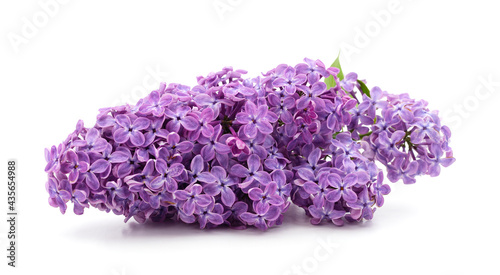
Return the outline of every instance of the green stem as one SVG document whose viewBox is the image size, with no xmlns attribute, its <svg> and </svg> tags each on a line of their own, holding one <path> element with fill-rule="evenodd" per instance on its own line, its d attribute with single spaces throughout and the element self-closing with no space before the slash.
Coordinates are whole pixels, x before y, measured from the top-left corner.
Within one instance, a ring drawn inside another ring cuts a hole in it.
<svg viewBox="0 0 500 275">
<path fill-rule="evenodd" d="M 369 132 L 365 134 L 359 135 L 360 140 L 366 136 L 370 136 L 372 133 L 372 131 Z"/>
</svg>

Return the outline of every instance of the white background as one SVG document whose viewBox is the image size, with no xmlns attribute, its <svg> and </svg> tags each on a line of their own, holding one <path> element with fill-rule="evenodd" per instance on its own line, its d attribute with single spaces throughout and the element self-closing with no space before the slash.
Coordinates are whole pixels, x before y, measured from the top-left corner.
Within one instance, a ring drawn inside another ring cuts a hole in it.
<svg viewBox="0 0 500 275">
<path fill-rule="evenodd" d="M 498 5 L 491 1 L 396 1 L 395 8 L 388 8 L 390 1 L 249 1 L 245 0 L 167 1 L 71 1 L 51 7 L 50 17 L 40 4 L 50 1 L 3 1 L 0 5 L 0 100 L 1 138 L 0 178 L 6 179 L 7 158 L 16 158 L 19 162 L 19 224 L 18 269 L 6 267 L 7 223 L 1 222 L 0 274 L 7 274 L 173 274 L 293 274 L 294 266 L 306 274 L 486 274 L 499 274 L 498 261 L 500 257 L 499 194 L 498 108 L 500 101 L 500 54 Z M 283 63 L 296 65 L 305 57 L 322 60 L 329 65 L 340 51 L 344 72 L 355 71 L 372 86 L 377 85 L 392 93 L 409 93 L 413 98 L 429 100 L 431 109 L 440 109 L 453 130 L 452 144 L 457 161 L 437 178 L 420 177 L 415 185 L 392 184 L 392 192 L 370 222 L 337 227 L 330 224 L 313 227 L 300 209 L 292 208 L 286 215 L 283 225 L 265 232 L 252 229 L 240 231 L 226 229 L 208 230 L 177 224 L 137 224 L 134 220 L 124 225 L 122 217 L 91 209 L 82 216 L 75 216 L 70 209 L 65 216 L 47 204 L 43 149 L 61 141 L 73 130 L 78 119 L 83 119 L 87 127 L 94 124 L 98 108 L 118 103 L 134 103 L 142 91 L 155 89 L 159 80 L 195 85 L 195 77 L 229 66 L 248 70 L 251 77 Z M 3 221 L 6 216 L 6 186 L 2 184 L 0 199 Z M 214 3 L 229 9 L 224 12 L 213 7 Z M 375 14 L 390 14 L 377 22 Z M 485 85 L 482 79 L 489 79 L 497 84 Z M 319 244 L 330 242 L 329 251 Z"/>
</svg>

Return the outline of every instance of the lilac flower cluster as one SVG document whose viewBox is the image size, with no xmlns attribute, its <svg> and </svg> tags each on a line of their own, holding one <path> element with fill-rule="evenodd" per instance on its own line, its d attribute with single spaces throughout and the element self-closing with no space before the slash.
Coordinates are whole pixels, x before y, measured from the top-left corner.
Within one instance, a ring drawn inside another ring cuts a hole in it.
<svg viewBox="0 0 500 275">
<path fill-rule="evenodd" d="M 314 225 L 326 220 L 340 226 L 346 221 L 371 220 L 375 209 L 382 206 L 390 188 L 384 181 L 384 171 L 376 165 L 375 160 L 387 167 L 387 178 L 393 182 L 402 179 L 404 183 L 414 183 L 416 175 L 438 176 L 441 166 L 447 167 L 455 161 L 449 145 L 450 130 L 441 124 L 437 112 L 428 110 L 426 101 L 412 99 L 406 94 L 392 95 L 375 86 L 370 92 L 354 72 L 344 78 L 340 68 L 326 66 L 320 61 L 307 59 L 294 67 L 283 64 L 256 78 L 242 78 L 246 72 L 228 67 L 204 77 L 197 77 L 198 86 L 190 87 L 179 84 L 162 85 L 136 104 L 101 109 L 93 128 L 86 128 L 81 120 L 63 143 L 46 150 L 48 180 L 46 184 L 50 204 L 65 213 L 69 201 L 73 202 L 75 214 L 81 214 L 90 206 L 141 222 L 174 219 L 189 223 L 197 222 L 201 228 L 214 227 L 223 224 L 235 228 L 246 228 L 249 224 L 263 230 L 282 223 L 284 214 L 292 203 L 303 208 Z"/>
</svg>

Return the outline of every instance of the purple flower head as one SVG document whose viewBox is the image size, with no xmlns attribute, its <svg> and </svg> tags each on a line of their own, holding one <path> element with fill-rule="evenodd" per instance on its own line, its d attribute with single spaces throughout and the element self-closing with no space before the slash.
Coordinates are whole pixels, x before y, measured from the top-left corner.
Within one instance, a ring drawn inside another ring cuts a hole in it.
<svg viewBox="0 0 500 275">
<path fill-rule="evenodd" d="M 286 149 L 289 151 L 291 151 L 296 147 L 298 143 L 302 141 L 307 144 L 311 144 L 313 139 L 313 134 L 317 134 L 320 127 L 319 121 L 315 121 L 308 123 L 303 117 L 298 117 L 295 121 L 295 123 L 285 125 L 285 132 L 287 136 L 293 139 L 288 143 Z"/>
<path fill-rule="evenodd" d="M 144 192 L 141 193 L 141 198 L 144 198 L 144 201 L 148 202 L 152 208 L 157 209 L 161 207 L 161 206 L 165 206 L 167 207 L 173 205 L 175 200 L 173 195 L 170 191 L 165 190 L 154 192 L 148 189 L 144 189 Z"/>
<path fill-rule="evenodd" d="M 127 176 L 137 168 L 139 167 L 139 162 L 138 157 L 136 152 L 132 155 L 129 149 L 125 147 L 119 147 L 115 150 L 118 152 L 122 152 L 127 156 L 127 160 L 120 164 L 117 168 L 116 175 L 120 178 Z"/>
<path fill-rule="evenodd" d="M 289 66 L 286 64 L 280 64 L 275 68 L 269 71 L 265 74 L 262 74 L 266 77 L 263 79 L 263 83 L 268 86 L 270 85 L 272 88 L 272 85 L 273 81 L 283 76 L 285 71 Z"/>
<path fill-rule="evenodd" d="M 106 147 L 108 143 L 107 143 L 105 139 L 100 137 L 100 135 L 99 131 L 95 128 L 91 128 L 87 133 L 85 137 L 85 140 L 77 140 L 73 141 L 73 145 L 79 147 L 80 147 L 85 151 L 90 151 L 103 152 Z"/>
<path fill-rule="evenodd" d="M 45 150 L 45 158 L 47 162 L 47 164 L 45 168 L 45 172 L 49 173 L 60 168 L 60 158 L 62 154 L 65 150 L 66 149 L 64 145 L 60 144 L 58 147 L 54 146 L 52 146 L 50 150 L 46 149 Z"/>
<path fill-rule="evenodd" d="M 237 114 L 236 119 L 237 122 L 243 125 L 243 132 L 247 137 L 252 138 L 256 136 L 258 131 L 263 134 L 271 134 L 273 130 L 272 126 L 268 119 L 268 108 L 265 104 L 258 107 L 251 101 L 247 101 L 245 104 L 245 112 L 241 112 Z M 269 113 L 269 114 L 273 114 L 274 118 L 276 115 L 273 113 Z"/>
<path fill-rule="evenodd" d="M 352 202 L 356 201 L 356 193 L 351 188 L 358 182 L 358 178 L 356 174 L 352 173 L 348 174 L 343 178 L 337 174 L 332 173 L 328 175 L 328 180 L 330 184 L 333 188 L 326 196 L 326 200 L 332 202 L 336 202 L 342 198 L 347 202 Z"/>
<path fill-rule="evenodd" d="M 250 149 L 245 142 L 240 139 L 232 129 L 231 128 L 232 134 L 232 136 L 226 139 L 226 144 L 230 147 L 232 155 L 236 157 L 243 153 L 249 155 L 250 153 Z"/>
<path fill-rule="evenodd" d="M 215 205 L 212 201 L 209 205 L 205 206 L 197 205 L 196 208 L 196 213 L 198 216 L 198 220 L 201 229 L 206 228 L 207 224 L 218 225 L 223 224 L 224 220 L 222 216 L 223 210 L 223 206 L 217 203 Z"/>
<path fill-rule="evenodd" d="M 247 203 L 240 201 L 238 201 L 233 204 L 227 211 L 223 213 L 223 217 L 230 226 L 235 229 L 245 229 L 246 227 L 245 223 L 244 222 L 240 217 L 243 213 L 247 212 L 248 208 L 248 207 Z"/>
<path fill-rule="evenodd" d="M 385 184 L 383 184 L 383 175 L 384 175 L 382 171 L 381 170 L 378 174 L 377 179 L 375 183 L 371 185 L 371 190 L 369 191 L 375 195 L 376 205 L 379 207 L 383 206 L 384 202 L 384 195 L 388 195 L 389 194 L 391 190 L 389 185 Z"/>
<path fill-rule="evenodd" d="M 206 184 L 203 189 L 205 193 L 211 196 L 221 195 L 221 199 L 223 204 L 230 207 L 233 205 L 236 199 L 236 196 L 232 188 L 232 187 L 238 183 L 235 179 L 227 176 L 225 169 L 219 166 L 212 167 L 211 173 L 216 177 L 216 182 Z"/>
<path fill-rule="evenodd" d="M 327 127 L 334 132 L 339 132 L 344 125 L 348 125 L 351 121 L 351 115 L 346 111 L 354 108 L 357 102 L 353 99 L 350 99 L 344 102 L 339 96 L 332 101 L 328 101 L 330 100 L 325 101 L 325 110 L 328 114 L 326 122 Z"/>
<path fill-rule="evenodd" d="M 96 174 L 98 174 L 104 172 L 107 168 L 108 161 L 107 163 L 107 161 L 103 159 L 99 159 L 91 164 L 88 170 L 84 173 L 80 172 L 79 177 L 77 181 L 82 181 L 84 180 L 88 187 L 92 190 L 96 190 L 99 188 L 100 184 L 99 180 Z M 78 155 L 78 159 L 83 161 L 89 163 L 90 161 L 87 155 L 83 152 L 79 152 Z"/>
<path fill-rule="evenodd" d="M 78 179 L 80 173 L 84 173 L 88 171 L 90 165 L 89 163 L 85 161 L 81 161 L 78 159 L 78 155 L 73 151 L 70 150 L 65 153 L 63 164 L 62 162 L 61 167 L 61 172 L 65 173 L 65 174 L 69 173 L 69 174 L 68 178 L 70 183 L 75 183 Z"/>
<path fill-rule="evenodd" d="M 289 94 L 294 94 L 296 90 L 296 86 L 302 84 L 306 82 L 307 78 L 305 74 L 296 74 L 296 70 L 292 67 L 288 66 L 286 70 L 284 71 L 283 75 L 279 77 L 272 82 L 272 85 L 276 87 L 284 87 L 285 91 Z"/>
<path fill-rule="evenodd" d="M 136 146 L 141 146 L 144 144 L 145 140 L 144 134 L 140 131 L 146 129 L 150 125 L 150 121 L 146 118 L 140 117 L 135 119 L 132 124 L 130 117 L 126 115 L 118 115 L 116 118 L 116 122 L 121 127 L 114 131 L 113 136 L 117 143 L 125 143 L 130 139 L 131 143 Z"/>
<path fill-rule="evenodd" d="M 60 181 L 60 186 L 61 190 L 65 190 L 69 195 L 70 196 L 66 195 L 73 204 L 74 206 L 74 213 L 77 215 L 82 215 L 84 212 L 84 208 L 89 208 L 88 199 L 87 201 L 89 191 L 83 183 L 80 183 L 76 185 L 75 189 L 72 189 L 71 185 L 68 180 L 63 179 L 65 180 Z"/>
<path fill-rule="evenodd" d="M 212 173 L 208 172 L 204 172 L 204 163 L 203 159 L 201 155 L 197 155 L 192 159 L 190 167 L 191 169 L 192 170 L 188 171 L 189 180 L 189 184 L 193 184 L 197 182 L 208 183 L 212 183 L 216 181 L 216 178 Z"/>
<path fill-rule="evenodd" d="M 393 106 L 392 112 L 392 116 L 398 116 L 405 122 L 410 123 L 413 121 L 414 117 L 414 116 L 412 112 L 409 108 L 409 106 L 407 103 L 401 102 L 403 103 L 399 103 Z"/>
<path fill-rule="evenodd" d="M 150 189 L 155 190 L 155 189 L 151 184 L 153 180 L 156 176 L 155 169 L 155 162 L 151 159 L 147 161 L 147 162 L 143 169 L 138 173 L 131 175 L 125 177 L 124 180 L 129 186 L 131 191 L 139 191 L 145 186 Z"/>
<path fill-rule="evenodd" d="M 408 158 L 402 157 L 396 157 L 394 161 L 387 167 L 388 171 L 388 179 L 392 182 L 396 182 L 401 178 L 405 184 L 411 184 L 416 182 L 415 176 L 418 170 L 418 162 L 414 161 L 412 162 L 408 162 Z"/>
<path fill-rule="evenodd" d="M 132 197 L 132 192 L 129 191 L 128 186 L 124 185 L 123 184 L 121 179 L 116 180 L 118 181 L 108 181 L 104 187 L 105 190 L 107 191 L 106 202 L 108 206 L 109 207 L 113 209 L 117 207 L 120 203 L 120 200 L 127 199 L 131 199 Z"/>
<path fill-rule="evenodd" d="M 349 111 L 351 115 L 351 121 L 349 125 L 348 126 L 349 131 L 350 131 L 353 138 L 356 139 L 360 139 L 360 135 L 364 135 L 368 133 L 369 131 L 368 125 L 372 125 L 374 120 L 366 115 L 365 114 L 368 107 L 367 105 L 361 105 L 361 104 L 356 107 L 353 108 Z"/>
<path fill-rule="evenodd" d="M 372 205 L 373 206 L 375 202 L 369 198 L 369 193 L 367 189 L 365 188 L 359 195 L 356 201 L 354 202 L 348 202 L 347 205 L 352 208 L 350 213 L 352 218 L 356 220 L 363 218 L 367 220 L 371 220 L 373 217 L 374 209 L 372 209 Z"/>
<path fill-rule="evenodd" d="M 80 216 L 89 206 L 143 223 L 148 220 L 159 222 L 170 220 L 199 224 L 200 228 L 212 228 L 223 224 L 239 229 L 255 226 L 263 230 L 284 223 L 284 214 L 293 203 L 302 208 L 314 224 L 327 220 L 338 226 L 348 222 L 372 219 L 376 207 L 382 207 L 390 188 L 382 182 L 385 176 L 392 182 L 402 179 L 404 183 L 414 183 L 418 175 L 438 176 L 441 168 L 451 165 L 455 160 L 450 146 L 451 130 L 441 123 L 437 110 L 429 110 L 427 100 L 413 100 L 408 94 L 390 94 L 377 87 L 367 90 L 366 82 L 353 73 L 343 76 L 339 67 L 326 68 L 323 62 L 306 58 L 303 63 L 293 66 L 282 64 L 257 77 L 245 77 L 246 71 L 230 67 L 196 78 L 195 87 L 174 83 L 165 83 L 135 104 L 100 109 L 94 126 L 86 128 L 81 120 L 61 144 L 45 149 L 47 180 L 46 185 L 50 204 L 65 214 L 68 202 L 73 203 L 73 211 Z M 386 171 L 379 169 L 376 162 L 386 167 Z"/>
<path fill-rule="evenodd" d="M 165 140 L 167 140 L 165 148 L 166 148 L 174 153 L 178 152 L 182 153 L 186 153 L 191 151 L 192 150 L 194 146 L 192 142 L 186 140 L 181 142 L 180 137 L 177 133 L 173 132 L 174 133 L 169 133 Z"/>
<path fill-rule="evenodd" d="M 289 197 L 292 189 L 292 185 L 289 183 L 287 183 L 287 180 L 285 172 L 281 170 L 274 170 L 271 174 L 272 179 L 277 185 L 277 190 L 278 194 L 282 197 Z"/>
<path fill-rule="evenodd" d="M 386 100 L 382 100 L 385 94 L 379 87 L 374 87 L 370 92 L 371 97 L 366 96 L 368 95 L 363 94 L 363 102 L 359 105 L 361 105 L 360 108 L 365 109 L 365 106 L 367 106 L 366 111 L 365 111 L 368 116 L 368 117 L 373 118 L 372 119 L 376 117 L 376 112 L 377 108 L 382 109 L 386 108 L 388 104 Z"/>
<path fill-rule="evenodd" d="M 298 88 L 305 94 L 297 100 L 296 105 L 297 109 L 304 109 L 308 107 L 311 102 L 317 111 L 322 111 L 325 107 L 325 102 L 320 96 L 325 92 L 327 87 L 324 82 L 318 82 L 313 84 L 311 88 L 302 85 Z"/>
<path fill-rule="evenodd" d="M 402 131 L 397 131 L 393 133 L 389 139 L 387 132 L 381 132 L 379 135 L 379 141 L 382 146 L 382 149 L 386 151 L 387 155 L 395 157 L 397 157 L 405 156 L 404 152 L 399 151 L 399 147 L 402 142 L 404 142 L 404 140 L 406 133 Z"/>
<path fill-rule="evenodd" d="M 320 205 L 315 204 L 308 207 L 309 212 L 312 216 L 311 221 L 312 224 L 318 224 L 324 220 L 331 221 L 337 225 L 343 225 L 343 221 L 340 219 L 345 215 L 345 211 L 339 210 L 334 209 L 334 203 L 327 201 L 324 204 Z"/>
<path fill-rule="evenodd" d="M 229 146 L 225 144 L 218 141 L 222 132 L 222 128 L 220 124 L 217 124 L 213 129 L 212 135 L 208 137 L 202 136 L 198 139 L 198 143 L 206 145 L 201 149 L 201 155 L 205 161 L 209 161 L 215 158 L 216 153 L 220 155 L 225 155 L 231 152 L 231 150 Z"/>
<path fill-rule="evenodd" d="M 338 167 L 342 164 L 344 159 L 349 158 L 355 158 L 364 160 L 366 159 L 360 152 L 361 145 L 357 143 L 353 142 L 349 133 L 341 133 L 336 136 L 336 138 L 330 142 L 332 143 L 331 147 L 336 148 L 331 151 L 335 151 L 336 156 L 334 166 Z"/>
<path fill-rule="evenodd" d="M 230 172 L 235 177 L 246 179 L 241 183 L 239 185 L 240 188 L 245 188 L 249 186 L 255 181 L 259 182 L 264 185 L 271 182 L 271 178 L 268 172 L 263 171 L 262 168 L 261 159 L 255 154 L 253 154 L 248 157 L 247 164 L 248 168 L 240 164 L 236 164 L 231 167 Z"/>
<path fill-rule="evenodd" d="M 298 169 L 305 168 L 309 169 L 314 172 L 318 171 L 322 168 L 329 164 L 328 163 L 324 161 L 320 161 L 322 153 L 321 149 L 320 148 L 316 148 L 309 153 L 307 159 L 307 163 L 297 166 Z"/>
<path fill-rule="evenodd" d="M 384 131 L 388 132 L 390 129 L 394 129 L 395 125 L 397 125 L 401 120 L 399 117 L 395 116 L 393 117 L 390 112 L 386 111 L 384 112 L 383 113 L 383 117 L 379 116 L 378 115 L 376 119 L 377 121 L 373 128 L 373 132 L 379 132 Z"/>
<path fill-rule="evenodd" d="M 145 131 L 144 136 L 145 136 L 145 140 L 144 144 L 150 144 L 154 141 L 156 137 L 166 138 L 170 134 L 169 133 L 166 129 L 162 128 L 165 120 L 164 117 L 160 117 L 162 118 L 156 118 L 151 120 L 151 122 L 149 126 Z"/>
<path fill-rule="evenodd" d="M 248 194 L 251 200 L 252 199 L 256 204 L 256 208 L 261 207 L 262 207 L 262 204 L 267 204 L 274 205 L 278 206 L 283 204 L 284 202 L 283 198 L 277 193 L 277 183 L 272 181 L 266 185 L 264 190 L 260 189 L 262 188 L 255 187 L 249 190 Z"/>
<path fill-rule="evenodd" d="M 326 195 L 332 190 L 331 185 L 328 179 L 329 173 L 325 171 L 321 172 L 316 176 L 309 170 L 302 168 L 298 170 L 299 177 L 307 181 L 303 184 L 303 188 L 306 193 L 313 196 L 313 201 L 314 205 L 320 206 L 324 204 Z"/>
<path fill-rule="evenodd" d="M 280 212 L 279 207 L 277 206 L 266 204 L 261 204 L 262 207 L 257 208 L 255 213 L 246 212 L 241 214 L 241 219 L 251 225 L 255 225 L 258 229 L 265 230 L 269 227 L 268 223 L 274 221 L 279 218 Z"/>
<path fill-rule="evenodd" d="M 112 166 L 113 164 L 117 164 L 122 163 L 128 160 L 128 155 L 125 153 L 121 151 L 117 151 L 117 150 L 113 152 L 113 147 L 109 144 L 108 143 L 102 154 L 94 152 L 89 152 L 89 158 L 92 160 L 104 159 L 103 160 L 107 161 L 106 168 L 102 174 L 100 175 L 104 178 L 106 178 L 110 175 Z"/>
<path fill-rule="evenodd" d="M 166 129 L 171 132 L 178 132 L 181 125 L 188 131 L 193 131 L 198 129 L 199 123 L 195 117 L 188 115 L 192 109 L 186 106 L 179 106 L 174 109 L 165 109 L 165 116 L 171 119 L 167 124 Z"/>
<path fill-rule="evenodd" d="M 430 139 L 433 142 L 439 142 L 440 137 L 439 133 L 439 129 L 437 125 L 429 120 L 423 120 L 418 118 L 414 123 L 415 127 L 415 129 L 411 134 L 411 140 L 414 144 L 418 144 L 423 142 L 426 137 Z"/>
<path fill-rule="evenodd" d="M 435 177 L 439 175 L 440 173 L 440 165 L 444 167 L 448 167 L 449 166 L 455 162 L 455 158 L 447 156 L 443 158 L 443 152 L 439 144 L 431 143 L 430 150 L 432 155 L 430 157 L 426 155 L 426 159 L 429 164 L 429 174 L 431 177 Z"/>
<path fill-rule="evenodd" d="M 152 92 L 149 95 L 139 108 L 139 112 L 143 114 L 151 114 L 156 117 L 162 117 L 164 113 L 166 107 L 175 100 L 175 96 L 169 93 L 163 94 L 165 89 L 166 85 L 165 83 L 161 83 L 159 89 Z"/>
<path fill-rule="evenodd" d="M 341 82 L 340 80 L 340 84 L 343 89 L 348 92 L 352 92 L 354 89 L 354 88 L 359 86 L 358 82 L 358 76 L 356 73 L 352 72 L 350 74 L 349 72 Z"/>
<path fill-rule="evenodd" d="M 186 215 L 191 215 L 194 213 L 196 206 L 206 207 L 212 202 L 212 198 L 206 194 L 201 194 L 202 190 L 202 186 L 198 184 L 193 184 L 189 189 L 183 190 L 178 190 L 174 192 L 174 195 L 177 200 L 184 202 L 182 208 Z"/>
<path fill-rule="evenodd" d="M 170 192 L 176 191 L 178 186 L 177 182 L 174 178 L 180 175 L 184 170 L 184 166 L 180 163 L 174 163 L 169 166 L 166 161 L 162 160 L 163 159 L 158 159 L 155 164 L 155 168 L 159 176 L 156 177 L 150 182 L 149 187 L 152 190 L 162 190 L 165 188 Z"/>
<path fill-rule="evenodd" d="M 211 108 L 214 112 L 214 116 L 216 117 L 218 116 L 223 105 L 228 106 L 232 106 L 235 104 L 233 101 L 223 98 L 219 98 L 212 92 L 213 93 L 206 92 L 208 93 L 201 93 L 195 96 L 194 99 L 195 103 L 199 105 L 200 107 L 203 106 Z"/>
<path fill-rule="evenodd" d="M 67 191 L 63 189 L 59 190 L 57 178 L 49 177 L 48 182 L 47 180 L 46 187 L 47 191 L 49 194 L 49 203 L 51 206 L 59 208 L 63 215 L 66 211 L 67 207 L 66 202 L 71 198 L 71 194 Z"/>
<path fill-rule="evenodd" d="M 249 149 L 250 153 L 249 154 L 254 154 L 258 155 L 261 159 L 264 159 L 268 156 L 267 151 L 264 145 L 266 139 L 266 135 L 259 133 L 253 138 L 249 138 L 240 131 L 239 136 L 244 143 L 245 141 L 245 143 Z M 238 156 L 238 160 L 240 161 L 244 161 L 248 158 L 248 154 L 241 154 L 243 155 Z"/>
<path fill-rule="evenodd" d="M 307 78 L 308 82 L 312 84 L 317 83 L 321 76 L 326 77 L 330 76 L 329 75 L 329 74 L 325 68 L 325 66 L 322 62 L 318 60 L 314 61 L 314 60 L 307 58 L 303 60 L 307 63 L 302 63 L 295 66 L 296 72 L 299 74 L 307 74 Z"/>
<path fill-rule="evenodd" d="M 245 86 L 240 83 L 236 82 L 232 82 L 234 83 L 230 83 L 223 88 L 223 91 L 226 97 L 227 98 L 235 102 L 243 101 L 247 98 L 254 96 L 256 92 L 255 90 Z"/>
<path fill-rule="evenodd" d="M 293 121 L 292 113 L 289 111 L 295 107 L 295 100 L 292 96 L 288 96 L 281 99 L 275 94 L 272 93 L 268 95 L 269 106 L 270 105 L 271 106 L 270 111 L 275 113 L 282 122 L 286 124 L 292 123 Z"/>
<path fill-rule="evenodd" d="M 210 124 L 214 119 L 215 118 L 214 111 L 210 108 L 206 108 L 205 107 L 199 116 L 198 128 L 194 131 L 190 133 L 189 138 L 191 140 L 196 140 L 200 136 L 200 132 L 204 137 L 210 137 L 214 135 L 214 129 L 212 125 Z"/>
</svg>

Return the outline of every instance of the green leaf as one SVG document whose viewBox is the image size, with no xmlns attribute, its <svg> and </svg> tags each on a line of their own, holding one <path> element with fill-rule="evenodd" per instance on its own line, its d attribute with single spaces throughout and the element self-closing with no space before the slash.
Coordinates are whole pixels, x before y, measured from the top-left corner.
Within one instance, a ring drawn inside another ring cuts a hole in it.
<svg viewBox="0 0 500 275">
<path fill-rule="evenodd" d="M 330 76 L 326 78 L 325 79 L 324 81 L 327 86 L 327 89 L 329 89 L 335 86 L 336 84 L 334 80 L 333 76 Z"/>
<path fill-rule="evenodd" d="M 344 79 L 344 76 L 341 67 L 339 59 L 340 57 L 340 52 L 338 56 L 336 59 L 332 64 L 330 67 L 334 67 L 339 69 L 340 70 L 336 77 L 338 77 L 340 81 Z M 329 76 L 329 77 L 325 79 L 325 84 L 327 85 L 327 89 L 329 89 L 335 86 L 336 83 L 335 82 L 333 76 Z"/>
<path fill-rule="evenodd" d="M 370 92 L 370 91 L 364 82 L 360 80 L 358 80 L 356 81 L 360 84 L 361 90 L 362 93 L 365 94 L 369 97 L 371 97 Z"/>
<path fill-rule="evenodd" d="M 340 52 L 337 58 L 332 64 L 330 67 L 335 67 L 339 69 L 340 70 L 338 74 L 337 75 L 340 81 L 344 79 L 344 75 L 341 67 L 339 57 L 340 59 Z"/>
</svg>

